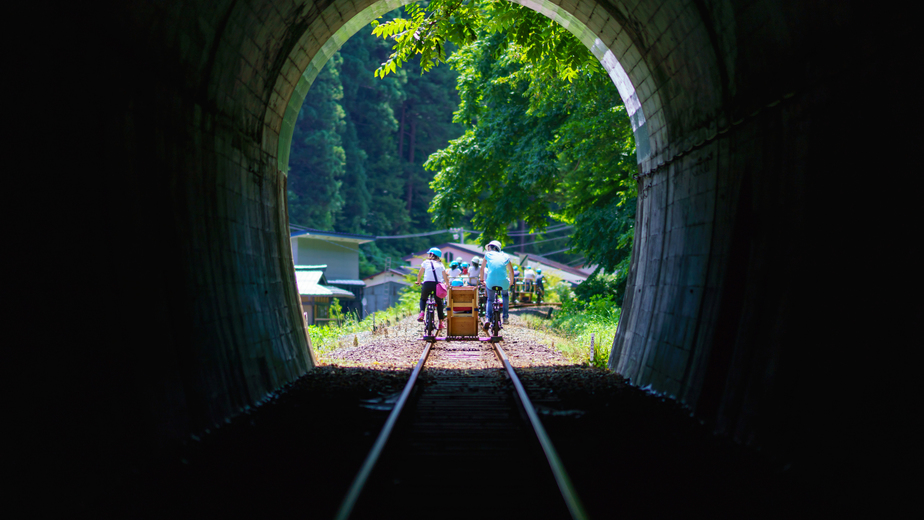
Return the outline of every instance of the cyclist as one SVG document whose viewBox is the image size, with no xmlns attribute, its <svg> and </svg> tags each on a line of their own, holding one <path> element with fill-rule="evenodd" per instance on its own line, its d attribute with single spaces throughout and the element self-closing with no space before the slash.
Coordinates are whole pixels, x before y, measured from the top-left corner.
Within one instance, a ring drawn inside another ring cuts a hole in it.
<svg viewBox="0 0 924 520">
<path fill-rule="evenodd" d="M 509 256 L 501 251 L 501 243 L 495 239 L 487 245 L 485 256 L 484 267 L 480 275 L 480 283 L 485 283 L 487 300 L 486 310 L 487 320 L 484 324 L 484 329 L 488 330 L 492 317 L 494 294 L 494 287 L 502 287 L 503 311 L 503 324 L 508 323 L 509 298 L 508 293 L 511 282 L 514 278 L 513 267 Z"/>
<path fill-rule="evenodd" d="M 533 292 L 533 286 L 536 280 L 536 272 L 529 266 L 527 266 L 524 273 L 525 288 L 524 291 L 527 292 Z"/>
<path fill-rule="evenodd" d="M 462 271 L 460 268 L 460 263 L 457 261 L 452 261 L 450 264 L 449 276 L 449 280 L 452 281 L 458 280 L 462 276 Z"/>
<path fill-rule="evenodd" d="M 480 278 L 480 268 L 481 260 L 477 257 L 473 257 L 471 261 L 471 265 L 469 268 L 469 285 L 476 286 L 478 285 Z"/>
<path fill-rule="evenodd" d="M 436 297 L 436 289 L 438 281 L 442 280 L 448 288 L 450 283 L 447 271 L 445 270 L 441 260 L 442 254 L 441 250 L 435 247 L 428 250 L 428 258 L 422 262 L 418 274 L 417 284 L 422 286 L 420 302 L 420 313 L 418 317 L 418 322 L 424 321 L 424 315 L 429 295 L 433 294 L 435 300 L 439 322 L 437 330 L 443 329 L 445 316 L 443 305 L 443 299 Z"/>
</svg>

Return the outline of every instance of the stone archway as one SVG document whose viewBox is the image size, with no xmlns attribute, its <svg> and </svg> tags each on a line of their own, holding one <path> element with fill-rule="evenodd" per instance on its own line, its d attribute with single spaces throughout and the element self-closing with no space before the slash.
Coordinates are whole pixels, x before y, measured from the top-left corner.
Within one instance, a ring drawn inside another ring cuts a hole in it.
<svg viewBox="0 0 924 520">
<path fill-rule="evenodd" d="M 820 329 L 837 341 L 856 341 L 846 331 L 850 318 L 825 316 L 816 330 L 813 300 L 823 298 L 843 310 L 848 293 L 825 265 L 850 236 L 830 210 L 849 195 L 849 183 L 829 183 L 829 170 L 854 181 L 880 164 L 877 154 L 859 157 L 840 153 L 853 125 L 879 129 L 896 128 L 903 115 L 883 107 L 847 116 L 839 110 L 858 96 L 850 81 L 877 85 L 879 95 L 901 100 L 907 74 L 889 42 L 910 40 L 908 22 L 892 22 L 853 3 L 755 2 L 740 0 L 564 0 L 523 4 L 588 28 L 579 32 L 605 63 L 634 113 L 637 133 L 642 129 L 637 233 L 628 295 L 611 359 L 613 369 L 689 404 L 702 418 L 742 440 L 789 442 L 795 431 L 820 423 L 808 412 L 821 398 L 806 401 L 796 393 L 826 365 L 832 350 Z M 80 236 L 61 238 L 81 275 L 68 289 L 87 296 L 57 338 L 86 338 L 93 346 L 72 356 L 89 376 L 75 377 L 75 400 L 99 398 L 99 409 L 86 424 L 86 436 L 116 430 L 140 445 L 160 447 L 216 424 L 254 404 L 314 365 L 296 303 L 287 235 L 284 160 L 286 119 L 292 118 L 318 61 L 373 10 L 397 7 L 400 2 L 287 0 L 233 0 L 202 2 L 176 0 L 157 3 L 116 3 L 108 10 L 97 8 L 55 38 L 68 50 L 83 131 L 69 142 L 70 157 L 59 159 L 62 172 L 73 162 L 92 168 L 95 174 L 57 189 Z M 883 154 L 911 143 L 905 135 L 894 131 Z M 825 374 L 818 386 L 838 383 L 838 376 Z"/>
</svg>

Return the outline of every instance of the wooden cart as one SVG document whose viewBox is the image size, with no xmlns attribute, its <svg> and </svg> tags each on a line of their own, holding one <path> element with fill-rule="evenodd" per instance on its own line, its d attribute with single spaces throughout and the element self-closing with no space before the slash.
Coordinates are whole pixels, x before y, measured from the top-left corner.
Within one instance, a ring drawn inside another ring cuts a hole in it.
<svg viewBox="0 0 924 520">
<path fill-rule="evenodd" d="M 447 316 L 447 338 L 464 337 L 469 339 L 473 336 L 478 337 L 479 323 L 478 310 L 479 306 L 477 287 L 457 286 L 448 288 L 446 316 Z"/>
</svg>

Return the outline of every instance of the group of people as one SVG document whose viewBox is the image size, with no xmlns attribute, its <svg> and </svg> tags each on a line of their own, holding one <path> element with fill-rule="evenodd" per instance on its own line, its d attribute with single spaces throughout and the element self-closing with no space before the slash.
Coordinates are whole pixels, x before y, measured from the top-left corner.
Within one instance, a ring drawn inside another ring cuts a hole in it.
<svg viewBox="0 0 924 520">
<path fill-rule="evenodd" d="M 502 252 L 502 244 L 495 239 L 487 245 L 482 266 L 481 258 L 473 257 L 471 267 L 467 262 L 452 261 L 447 270 L 442 263 L 442 251 L 436 247 L 429 249 L 427 259 L 422 262 L 418 274 L 418 285 L 422 285 L 418 321 L 423 321 L 428 297 L 434 294 L 439 322 L 437 331 L 443 329 L 445 317 L 443 299 L 435 297 L 437 285 L 441 280 L 447 286 L 461 286 L 467 284 L 471 286 L 485 285 L 488 303 L 494 300 L 496 287 L 500 287 L 503 304 L 503 323 L 507 324 L 509 317 L 509 290 L 511 283 L 517 284 L 520 270 L 510 260 L 510 256 Z M 541 269 L 533 270 L 528 267 L 523 280 L 529 285 L 527 290 L 531 291 L 534 284 L 541 290 L 543 289 Z M 483 325 L 486 331 L 493 317 L 493 305 L 486 305 L 487 319 Z"/>
</svg>

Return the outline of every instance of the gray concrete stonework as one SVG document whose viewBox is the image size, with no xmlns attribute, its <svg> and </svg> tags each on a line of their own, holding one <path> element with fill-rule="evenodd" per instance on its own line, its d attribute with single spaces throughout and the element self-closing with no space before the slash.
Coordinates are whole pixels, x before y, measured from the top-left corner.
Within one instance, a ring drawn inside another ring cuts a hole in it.
<svg viewBox="0 0 924 520">
<path fill-rule="evenodd" d="M 851 235 L 843 223 L 857 181 L 912 143 L 898 124 L 904 116 L 872 98 L 898 103 L 904 90 L 903 56 L 889 47 L 911 39 L 908 22 L 863 9 L 858 2 L 775 2 L 767 0 L 525 0 L 521 3 L 567 23 L 606 65 L 632 113 L 640 150 L 638 220 L 628 293 L 611 358 L 611 368 L 688 404 L 700 417 L 740 440 L 790 447 L 796 434 L 824 422 L 810 412 L 822 401 L 795 394 L 837 384 L 835 375 L 821 375 L 844 342 L 860 341 L 847 327 L 848 293 L 834 269 Z M 403 2 L 283 0 L 226 0 L 118 3 L 83 19 L 66 45 L 75 48 L 68 70 L 83 79 L 72 84 L 87 131 L 74 139 L 75 158 L 98 169 L 80 188 L 74 223 L 85 230 L 78 247 L 87 253 L 85 291 L 94 295 L 94 305 L 74 313 L 71 335 L 96 338 L 80 362 L 93 381 L 81 381 L 90 396 L 117 385 L 124 390 L 103 400 L 87 434 L 108 428 L 135 433 L 140 446 L 163 446 L 224 421 L 315 366 L 298 307 L 287 229 L 285 165 L 292 123 L 315 74 L 334 51 L 370 17 Z M 143 334 L 138 332 L 133 278 L 139 269 L 152 274 Z M 856 128 L 882 137 L 879 149 L 852 154 Z M 89 258 L 102 252 L 114 258 L 144 258 L 130 269 L 115 261 L 94 264 Z M 158 245 L 154 254 L 134 238 L 140 233 Z M 105 331 L 91 324 L 105 314 Z M 868 110 L 846 110 L 868 100 Z M 93 368 L 104 358 L 108 370 Z"/>
</svg>

